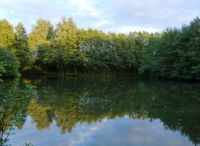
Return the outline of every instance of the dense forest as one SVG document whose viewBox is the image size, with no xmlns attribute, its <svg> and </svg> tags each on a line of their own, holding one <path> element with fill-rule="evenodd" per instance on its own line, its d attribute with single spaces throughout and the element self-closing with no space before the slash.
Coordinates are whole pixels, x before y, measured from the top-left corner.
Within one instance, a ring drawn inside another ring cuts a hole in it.
<svg viewBox="0 0 200 146">
<path fill-rule="evenodd" d="M 154 76 L 163 78 L 186 79 L 200 80 L 200 18 L 196 18 L 188 25 L 184 25 L 180 28 L 169 28 L 164 31 L 159 33 L 137 32 L 132 32 L 128 34 L 106 33 L 102 31 L 93 29 L 81 29 L 77 27 L 72 18 L 67 19 L 63 18 L 59 24 L 54 28 L 50 21 L 40 19 L 39 18 L 29 34 L 21 22 L 15 28 L 6 20 L 0 20 L 0 77 L 15 77 L 20 74 L 53 74 L 60 75 L 79 74 L 112 73 L 119 72 L 138 73 L 153 77 Z"/>
</svg>

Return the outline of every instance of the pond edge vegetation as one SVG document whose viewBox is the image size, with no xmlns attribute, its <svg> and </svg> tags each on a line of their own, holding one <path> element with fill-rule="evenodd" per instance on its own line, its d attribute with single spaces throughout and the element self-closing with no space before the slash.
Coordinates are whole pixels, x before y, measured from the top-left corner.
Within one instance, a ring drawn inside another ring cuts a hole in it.
<svg viewBox="0 0 200 146">
<path fill-rule="evenodd" d="M 189 25 L 184 25 L 180 28 L 169 28 L 159 33 L 137 32 L 131 32 L 128 34 L 106 33 L 100 30 L 92 29 L 81 29 L 77 27 L 72 18 L 67 19 L 64 16 L 59 24 L 54 28 L 50 21 L 39 18 L 29 34 L 21 22 L 14 28 L 6 19 L 0 20 L 0 78 L 11 77 L 16 77 L 20 75 L 57 75 L 64 76 L 68 75 L 97 74 L 128 73 L 134 75 L 136 73 L 150 77 L 187 80 L 200 80 L 200 18 L 195 18 Z"/>
</svg>

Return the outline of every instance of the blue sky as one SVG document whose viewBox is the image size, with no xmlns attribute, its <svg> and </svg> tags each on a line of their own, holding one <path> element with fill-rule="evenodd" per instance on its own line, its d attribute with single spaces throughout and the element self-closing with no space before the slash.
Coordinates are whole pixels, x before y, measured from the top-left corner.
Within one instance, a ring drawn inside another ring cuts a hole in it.
<svg viewBox="0 0 200 146">
<path fill-rule="evenodd" d="M 72 17 L 79 27 L 84 28 L 94 28 L 101 29 L 105 31 L 122 32 L 126 33 L 132 31 L 136 31 L 143 30 L 152 32 L 164 30 L 167 27 L 179 27 L 183 24 L 187 24 L 196 17 L 200 15 L 200 0 L 0 0 L 0 19 L 4 18 L 10 21 L 15 26 L 19 21 L 23 22 L 27 30 L 30 31 L 31 28 L 35 23 L 38 18 L 42 18 L 50 20 L 55 26 L 60 20 L 62 16 Z"/>
</svg>

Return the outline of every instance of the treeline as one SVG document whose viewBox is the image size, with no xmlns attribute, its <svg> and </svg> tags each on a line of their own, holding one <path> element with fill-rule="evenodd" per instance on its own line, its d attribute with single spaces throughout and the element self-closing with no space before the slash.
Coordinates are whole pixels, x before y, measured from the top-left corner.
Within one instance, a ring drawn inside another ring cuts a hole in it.
<svg viewBox="0 0 200 146">
<path fill-rule="evenodd" d="M 168 29 L 159 35 L 157 36 L 150 37 L 147 44 L 142 51 L 143 57 L 141 60 L 141 64 L 140 69 L 141 72 L 147 72 L 159 75 L 161 77 L 167 78 L 190 79 L 200 79 L 200 19 L 198 18 L 197 18 L 188 25 L 184 25 L 181 29 L 173 28 L 175 29 Z"/>
<path fill-rule="evenodd" d="M 62 75 L 88 73 L 100 73 L 123 72 L 137 72 L 148 75 L 155 75 L 158 77 L 169 78 L 192 79 L 200 79 L 200 19 L 198 18 L 194 19 L 190 24 L 179 29 L 168 29 L 162 33 L 134 32 L 127 34 L 105 33 L 101 31 L 92 29 L 79 29 L 71 18 L 67 19 L 63 18 L 61 22 L 54 28 L 50 21 L 39 19 L 28 35 L 22 23 L 18 24 L 15 29 L 13 27 L 7 20 L 0 20 L 0 75 L 5 76 L 16 76 L 19 70 L 22 73 L 33 73 L 48 74 L 52 73 Z"/>
</svg>

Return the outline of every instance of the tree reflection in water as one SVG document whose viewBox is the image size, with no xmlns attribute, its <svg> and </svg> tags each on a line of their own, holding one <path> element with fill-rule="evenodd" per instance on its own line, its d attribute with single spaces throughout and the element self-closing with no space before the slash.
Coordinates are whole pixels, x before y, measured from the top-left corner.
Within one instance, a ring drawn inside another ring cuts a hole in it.
<svg viewBox="0 0 200 146">
<path fill-rule="evenodd" d="M 26 119 L 28 106 L 31 96 L 33 92 L 33 87 L 29 85 L 22 85 L 22 87 L 19 83 L 19 79 L 16 79 L 11 81 L 9 80 L 4 81 L 2 84 L 0 84 L 0 110 L 0 145 L 6 145 L 6 144 L 9 140 L 9 136 L 15 133 L 13 133 L 14 128 L 22 128 L 24 123 Z"/>
<path fill-rule="evenodd" d="M 36 125 L 39 130 L 49 128 L 55 120 L 57 126 L 61 129 L 62 133 L 71 132 L 77 123 L 88 123 L 100 121 L 106 118 L 111 119 L 127 116 L 134 119 L 149 119 L 151 120 L 160 119 L 163 123 L 166 129 L 173 131 L 177 131 L 186 136 L 195 144 L 200 144 L 200 96 L 199 85 L 195 84 L 179 82 L 147 80 L 149 81 L 122 78 L 124 79 L 104 78 L 70 78 L 66 79 L 54 78 L 49 79 L 39 79 L 30 80 L 32 85 L 36 86 L 36 89 L 25 88 L 24 84 L 21 84 L 17 81 L 11 82 L 1 85 L 1 98 L 1 126 L 1 131 L 6 131 L 11 127 L 22 128 L 28 114 Z M 23 80 L 23 83 L 27 83 L 29 80 Z"/>
</svg>

